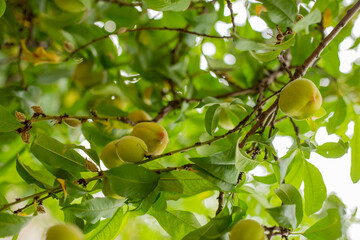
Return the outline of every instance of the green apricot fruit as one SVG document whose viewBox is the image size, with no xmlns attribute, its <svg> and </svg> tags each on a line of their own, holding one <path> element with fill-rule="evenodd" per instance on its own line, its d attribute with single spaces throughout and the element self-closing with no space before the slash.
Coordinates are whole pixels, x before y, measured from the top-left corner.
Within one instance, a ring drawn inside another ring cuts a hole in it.
<svg viewBox="0 0 360 240">
<path fill-rule="evenodd" d="M 81 125 L 81 121 L 79 119 L 73 118 L 64 118 L 64 122 L 70 127 L 75 128 L 79 127 Z"/>
<path fill-rule="evenodd" d="M 47 230 L 46 236 L 46 240 L 85 240 L 84 235 L 80 228 L 73 224 L 65 223 L 67 224 L 58 224 L 51 227 Z"/>
<path fill-rule="evenodd" d="M 153 122 L 142 122 L 140 123 L 136 124 L 131 133 L 131 135 L 139 138 L 143 140 L 146 144 L 148 149 L 148 153 L 152 155 L 158 155 L 162 153 L 165 149 L 169 141 L 168 136 L 166 129 L 157 123 Z"/>
<path fill-rule="evenodd" d="M 230 240 L 265 240 L 266 238 L 264 229 L 257 221 L 250 219 L 243 219 L 234 225 L 230 233 Z"/>
<path fill-rule="evenodd" d="M 145 111 L 141 110 L 135 110 L 129 114 L 128 117 L 131 120 L 135 123 L 137 123 L 141 121 L 147 121 L 151 120 L 151 118 Z"/>
<path fill-rule="evenodd" d="M 74 13 L 78 13 L 86 10 L 86 6 L 79 0 L 55 0 L 55 4 L 61 9 L 64 11 Z"/>
<path fill-rule="evenodd" d="M 123 160 L 121 160 L 117 154 L 116 149 L 116 143 L 120 140 L 114 140 L 107 144 L 102 150 L 101 155 L 100 153 L 100 158 L 103 162 L 105 166 L 109 169 L 117 167 L 125 163 Z"/>
<path fill-rule="evenodd" d="M 111 169 L 119 166 L 127 162 L 137 162 L 142 160 L 147 152 L 147 147 L 144 141 L 137 137 L 131 136 L 125 136 L 117 140 L 115 140 L 107 144 L 103 149 L 100 155 L 101 159 L 107 168 Z"/>
<path fill-rule="evenodd" d="M 300 78 L 289 83 L 284 87 L 280 93 L 279 104 L 280 109 L 284 114 L 297 120 L 303 120 L 309 117 L 315 113 L 321 106 L 322 102 L 322 98 L 320 92 L 314 83 L 308 79 Z"/>
</svg>

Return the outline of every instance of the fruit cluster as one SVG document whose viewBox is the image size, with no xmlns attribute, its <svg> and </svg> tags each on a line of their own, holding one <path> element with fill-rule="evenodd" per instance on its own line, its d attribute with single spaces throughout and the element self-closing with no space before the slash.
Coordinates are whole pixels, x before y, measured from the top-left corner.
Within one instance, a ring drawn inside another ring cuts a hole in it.
<svg viewBox="0 0 360 240">
<path fill-rule="evenodd" d="M 157 123 L 149 121 L 151 118 L 147 113 L 141 110 L 136 110 L 128 115 L 128 118 L 134 122 L 137 123 L 132 130 L 130 136 L 125 136 L 119 139 L 112 141 L 105 146 L 101 152 L 100 157 L 105 166 L 110 169 L 114 168 L 126 163 L 135 163 L 143 160 L 146 155 L 159 155 L 164 151 L 169 141 L 166 129 Z M 118 197 L 112 193 L 109 182 L 105 176 L 103 183 L 103 193 L 107 196 Z M 143 121 L 147 121 L 149 122 L 141 122 Z"/>
<path fill-rule="evenodd" d="M 130 135 L 131 136 L 126 136 L 108 143 L 102 150 L 100 157 L 104 164 L 108 168 L 114 168 L 126 163 L 133 163 L 141 161 L 147 155 L 159 155 L 164 151 L 169 141 L 166 129 L 157 123 L 148 121 L 152 119 L 147 113 L 141 110 L 137 110 L 129 114 L 128 118 L 137 124 L 134 127 Z M 149 122 L 142 122 L 147 121 Z"/>
</svg>

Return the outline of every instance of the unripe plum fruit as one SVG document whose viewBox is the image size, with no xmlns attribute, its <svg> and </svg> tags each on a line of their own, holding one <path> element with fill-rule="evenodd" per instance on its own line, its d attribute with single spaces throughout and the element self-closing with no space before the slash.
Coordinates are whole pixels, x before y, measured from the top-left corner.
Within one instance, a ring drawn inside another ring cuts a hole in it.
<svg viewBox="0 0 360 240">
<path fill-rule="evenodd" d="M 266 238 L 264 229 L 257 221 L 250 219 L 243 219 L 234 225 L 230 233 L 230 240 L 265 240 Z"/>
<path fill-rule="evenodd" d="M 143 123 L 138 123 L 133 129 L 131 133 L 131 135 L 137 137 L 141 139 L 146 143 L 148 150 L 149 154 L 154 155 L 158 155 L 162 153 L 165 149 L 169 141 L 168 136 L 166 129 L 157 123 L 153 122 L 141 122 Z"/>
<path fill-rule="evenodd" d="M 85 240 L 84 235 L 80 228 L 73 224 L 66 223 L 68 224 L 58 224 L 51 227 L 47 230 L 46 236 L 46 240 Z"/>
<path fill-rule="evenodd" d="M 321 106 L 322 102 L 322 98 L 320 92 L 314 83 L 308 79 L 300 78 L 289 83 L 284 87 L 280 93 L 279 104 L 280 109 L 284 114 L 297 120 L 303 120 L 309 117 L 315 113 Z"/>
<path fill-rule="evenodd" d="M 106 145 L 101 152 L 100 157 L 103 162 L 107 168 L 111 169 L 119 166 L 127 162 L 137 162 L 142 160 L 147 152 L 147 147 L 144 141 L 137 137 L 131 136 L 125 136 L 117 140 L 115 140 Z"/>
<path fill-rule="evenodd" d="M 129 119 L 135 123 L 137 123 L 141 121 L 147 121 L 151 120 L 151 118 L 145 111 L 141 110 L 135 110 L 129 114 L 128 117 Z"/>
<path fill-rule="evenodd" d="M 115 144 L 120 140 L 114 140 L 107 144 L 102 150 L 100 157 L 106 167 L 110 169 L 116 167 L 117 167 L 125 163 L 125 162 L 121 160 L 117 154 L 116 150 L 116 146 Z"/>
</svg>

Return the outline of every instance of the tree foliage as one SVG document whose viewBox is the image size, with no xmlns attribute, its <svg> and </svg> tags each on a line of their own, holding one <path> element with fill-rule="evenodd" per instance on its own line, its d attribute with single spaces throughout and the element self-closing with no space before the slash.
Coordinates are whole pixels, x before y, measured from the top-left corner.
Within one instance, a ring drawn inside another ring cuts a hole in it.
<svg viewBox="0 0 360 240">
<path fill-rule="evenodd" d="M 46 212 L 53 221 L 64 221 L 78 225 L 89 239 L 115 239 L 120 233 L 121 239 L 228 239 L 231 228 L 242 218 L 254 218 L 262 224 L 268 239 L 347 239 L 346 231 L 353 218 L 345 211 L 346 207 L 337 196 L 328 193 L 321 172 L 307 160 L 315 152 L 327 158 L 341 158 L 351 146 L 351 179 L 355 184 L 360 178 L 359 66 L 355 64 L 348 74 L 340 73 L 339 46 L 351 33 L 360 5 L 360 0 L 348 6 L 337 0 L 300 0 L 223 1 L 157 0 L 132 1 L 120 0 L 65 0 L 0 0 L 0 236 L 20 237 L 25 226 L 31 225 Z M 128 115 L 139 108 L 148 113 L 153 121 L 166 128 L 170 140 L 163 154 L 146 156 L 144 161 L 126 164 L 106 170 L 99 156 L 106 144 L 129 134 L 136 123 Z M 301 121 L 293 120 L 279 111 L 278 100 L 280 91 L 287 83 L 303 76 L 311 80 L 320 90 L 323 100 L 322 107 L 313 116 Z M 287 136 L 294 141 L 285 156 L 279 157 L 272 141 L 278 136 Z M 318 145 L 314 137 L 319 127 L 325 127 L 329 134 L 335 133 L 341 140 Z M 261 18 L 272 32 L 257 31 L 251 20 Z M 114 195 L 105 197 L 102 191 L 106 183 Z M 347 135 L 349 123 L 354 123 L 354 136 Z M 42 224 L 40 236 L 45 236 L 42 232 L 51 222 Z M 359 45 L 360 39 L 354 39 L 351 49 Z M 216 198 L 216 205 L 207 204 Z M 217 51 L 209 54 L 209 47 Z"/>
</svg>

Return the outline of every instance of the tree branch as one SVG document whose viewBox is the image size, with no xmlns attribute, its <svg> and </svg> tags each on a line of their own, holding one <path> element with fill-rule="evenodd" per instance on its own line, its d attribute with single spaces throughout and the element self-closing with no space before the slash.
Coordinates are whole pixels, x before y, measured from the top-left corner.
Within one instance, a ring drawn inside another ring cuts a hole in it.
<svg viewBox="0 0 360 240">
<path fill-rule="evenodd" d="M 223 210 L 224 198 L 225 194 L 222 190 L 221 192 L 220 190 L 219 195 L 217 199 L 218 199 L 218 207 L 216 211 L 216 215 L 217 215 Z"/>
<path fill-rule="evenodd" d="M 39 121 L 55 120 L 59 122 L 57 123 L 61 123 L 62 119 L 67 118 L 74 118 L 79 120 L 83 122 L 85 122 L 88 120 L 101 120 L 108 121 L 113 120 L 120 121 L 127 124 L 134 126 L 136 123 L 133 122 L 133 121 L 126 117 L 122 116 L 93 116 L 95 115 L 85 116 L 71 115 L 63 114 L 65 115 L 56 116 L 52 116 L 48 115 L 44 117 L 38 118 L 33 118 L 29 121 L 31 121 L 31 123 L 41 122 Z"/>
<path fill-rule="evenodd" d="M 245 125 L 254 113 L 266 102 L 273 97 L 279 94 L 279 91 L 272 95 L 267 98 L 266 98 L 260 103 L 255 106 L 253 111 L 247 116 L 236 126 L 232 129 L 222 135 L 216 136 L 213 138 L 209 140 L 202 142 L 196 142 L 195 144 L 179 149 L 175 150 L 159 155 L 154 156 L 152 155 L 148 156 L 148 158 L 142 161 L 136 162 L 136 164 L 140 165 L 158 159 L 168 156 L 171 156 L 178 153 L 183 153 L 201 146 L 207 145 L 211 145 L 214 142 L 218 140 L 222 139 L 235 132 L 246 126 L 247 125 Z M 258 121 L 254 126 L 251 131 L 243 141 L 245 141 L 244 142 L 240 144 L 245 144 L 246 139 L 252 134 L 253 134 L 260 125 L 258 126 L 257 127 L 258 123 L 263 123 L 271 113 L 273 113 L 276 108 L 277 110 L 277 104 L 278 100 L 276 100 L 270 108 L 265 112 L 264 113 L 263 119 Z"/>
<path fill-rule="evenodd" d="M 22 198 L 18 198 L 14 201 L 4 205 L 0 207 L 0 212 L 7 209 L 12 206 L 27 200 L 33 199 L 33 201 L 23 207 L 18 209 L 12 213 L 17 214 L 21 212 L 25 209 L 31 206 L 35 203 L 37 202 L 41 202 L 46 199 L 49 198 L 51 193 L 58 193 L 63 191 L 63 188 L 60 184 L 59 186 L 48 189 L 41 192 L 36 193 Z M 185 165 L 177 167 L 170 167 L 162 169 L 154 169 L 150 170 L 158 174 L 165 172 L 173 171 L 186 170 L 191 170 L 191 169 L 194 164 L 185 164 Z M 80 179 L 73 181 L 74 184 L 79 185 L 83 185 L 88 183 L 92 181 L 98 180 L 104 177 L 104 172 L 99 171 L 97 176 L 85 179 Z M 47 193 L 47 196 L 40 198 L 41 196 L 46 195 Z"/>
<path fill-rule="evenodd" d="M 353 7 L 348 10 L 347 13 L 336 26 L 330 33 L 330 34 L 323 39 L 318 46 L 309 57 L 305 60 L 303 64 L 297 68 L 291 80 L 294 80 L 303 76 L 304 76 L 307 71 L 308 68 L 313 64 L 315 60 L 319 58 L 319 57 L 322 52 L 328 45 L 337 35 L 340 31 L 350 20 L 360 8 L 360 0 L 353 5 Z"/>
</svg>

